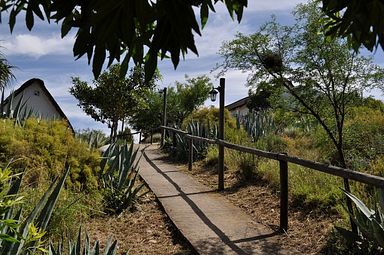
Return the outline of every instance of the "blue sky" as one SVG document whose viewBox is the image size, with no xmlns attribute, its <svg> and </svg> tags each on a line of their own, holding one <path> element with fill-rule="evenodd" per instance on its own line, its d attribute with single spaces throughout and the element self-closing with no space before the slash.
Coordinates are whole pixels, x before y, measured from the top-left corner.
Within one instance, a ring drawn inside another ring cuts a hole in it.
<svg viewBox="0 0 384 255">
<path fill-rule="evenodd" d="M 46 86 L 70 120 L 75 129 L 82 129 L 87 128 L 104 130 L 108 134 L 108 127 L 94 121 L 86 115 L 82 111 L 77 105 L 76 99 L 70 95 L 68 91 L 71 85 L 71 76 L 78 76 L 83 80 L 91 82 L 93 75 L 85 57 L 75 61 L 72 53 L 73 35 L 61 39 L 59 26 L 55 24 L 49 24 L 42 22 L 37 22 L 31 33 L 25 27 L 23 18 L 19 17 L 14 33 L 10 34 L 7 22 L 0 24 L 0 32 L 2 36 L 0 43 L 3 52 L 10 63 L 18 68 L 13 71 L 17 79 L 8 89 L 17 88 L 26 81 L 32 78 L 39 78 L 43 80 Z M 223 4 L 219 3 L 216 6 L 216 12 L 210 15 L 208 23 L 202 33 L 202 37 L 196 35 L 195 39 L 199 52 L 199 57 L 192 54 L 187 54 L 185 60 L 180 62 L 176 71 L 169 60 L 160 61 L 159 69 L 164 80 L 157 82 L 160 88 L 171 85 L 176 81 L 184 81 L 185 74 L 191 77 L 205 74 L 209 75 L 214 83 L 218 83 L 211 71 L 218 62 L 222 61 L 217 53 L 223 41 L 230 41 L 238 31 L 248 34 L 256 31 L 260 25 L 267 21 L 272 14 L 276 15 L 279 22 L 287 24 L 293 21 L 291 14 L 293 8 L 296 4 L 306 2 L 302 0 L 285 0 L 263 1 L 249 0 L 249 6 L 244 12 L 243 20 L 240 24 L 231 20 Z M 234 70 L 226 73 L 226 104 L 230 103 L 247 96 L 248 89 L 244 86 L 247 74 Z M 384 64 L 384 58 L 382 53 L 380 49 L 375 56 L 375 63 Z M 207 100 L 206 105 L 214 104 Z"/>
</svg>

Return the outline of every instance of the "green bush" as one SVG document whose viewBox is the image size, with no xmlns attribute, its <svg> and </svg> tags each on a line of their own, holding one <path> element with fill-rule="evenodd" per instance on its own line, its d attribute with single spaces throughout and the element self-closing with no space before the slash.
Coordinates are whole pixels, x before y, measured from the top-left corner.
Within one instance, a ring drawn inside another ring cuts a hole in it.
<svg viewBox="0 0 384 255">
<path fill-rule="evenodd" d="M 380 155 L 384 155 L 384 114 L 378 110 L 373 110 L 365 107 L 354 108 L 353 116 L 345 123 L 344 147 L 347 163 L 352 169 L 359 170 L 364 170 L 368 168 L 371 161 L 376 159 Z"/>
<path fill-rule="evenodd" d="M 32 119 L 28 119 L 23 127 L 18 126 L 14 126 L 12 120 L 2 119 L 0 122 L 0 166 L 13 159 L 23 159 L 15 162 L 12 167 L 21 171 L 26 170 L 24 180 L 28 185 L 36 186 L 40 183 L 51 180 L 60 175 L 64 166 L 67 161 L 71 168 L 70 178 L 67 179 L 66 185 L 77 190 L 90 190 L 96 188 L 98 185 L 97 175 L 99 170 L 100 155 L 98 151 L 90 150 L 87 145 L 74 138 L 73 134 L 64 121 L 51 121 Z"/>
<path fill-rule="evenodd" d="M 182 129 L 186 129 L 188 123 L 195 122 L 199 122 L 208 125 L 212 126 L 216 124 L 217 125 L 218 125 L 219 119 L 219 109 L 214 107 L 204 107 L 194 111 L 184 119 L 182 125 Z M 236 120 L 230 113 L 226 108 L 224 112 L 225 125 L 226 127 L 231 128 L 236 128 Z"/>
</svg>

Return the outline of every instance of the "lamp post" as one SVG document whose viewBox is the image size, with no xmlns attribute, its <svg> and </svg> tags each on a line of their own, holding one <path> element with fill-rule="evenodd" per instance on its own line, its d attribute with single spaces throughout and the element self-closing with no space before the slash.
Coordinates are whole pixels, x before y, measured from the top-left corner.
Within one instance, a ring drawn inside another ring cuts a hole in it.
<svg viewBox="0 0 384 255">
<path fill-rule="evenodd" d="M 165 87 L 164 89 L 159 92 L 159 93 L 163 94 L 163 107 L 162 124 L 164 126 L 166 126 L 166 121 L 167 123 L 166 117 L 166 113 L 167 95 L 167 88 Z M 165 134 L 165 129 L 162 129 L 161 132 L 161 139 L 160 146 L 162 147 L 164 146 Z"/>
<path fill-rule="evenodd" d="M 211 101 L 215 102 L 217 94 L 219 93 L 219 120 L 218 139 L 223 140 L 224 140 L 224 114 L 225 84 L 225 78 L 220 78 L 220 83 L 219 87 L 215 88 L 212 88 L 211 92 L 209 93 L 210 95 Z M 224 146 L 221 144 L 219 144 L 219 148 L 218 169 L 218 190 L 220 191 L 224 190 Z"/>
</svg>

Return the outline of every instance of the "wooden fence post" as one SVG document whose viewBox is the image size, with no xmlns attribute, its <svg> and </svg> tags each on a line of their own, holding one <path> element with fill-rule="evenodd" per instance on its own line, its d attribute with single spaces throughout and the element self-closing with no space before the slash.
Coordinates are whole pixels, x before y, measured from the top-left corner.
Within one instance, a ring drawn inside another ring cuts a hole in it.
<svg viewBox="0 0 384 255">
<path fill-rule="evenodd" d="M 288 165 L 287 161 L 281 160 L 279 160 L 280 170 L 280 230 L 283 231 L 287 231 L 288 229 Z"/>
<path fill-rule="evenodd" d="M 189 155 L 188 170 L 190 171 L 192 170 L 193 160 L 193 139 L 191 138 L 189 138 Z"/>
</svg>

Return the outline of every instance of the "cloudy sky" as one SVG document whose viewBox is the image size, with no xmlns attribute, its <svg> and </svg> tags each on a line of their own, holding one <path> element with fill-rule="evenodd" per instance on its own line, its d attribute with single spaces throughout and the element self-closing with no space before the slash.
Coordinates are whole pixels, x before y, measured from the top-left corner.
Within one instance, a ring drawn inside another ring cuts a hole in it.
<svg viewBox="0 0 384 255">
<path fill-rule="evenodd" d="M 75 61 L 72 54 L 73 36 L 68 36 L 63 39 L 60 38 L 60 28 L 55 24 L 49 24 L 41 22 L 37 22 L 31 33 L 25 27 L 23 18 L 19 17 L 14 33 L 10 34 L 7 22 L 0 24 L 0 44 L 3 48 L 2 51 L 11 64 L 18 68 L 14 70 L 17 80 L 7 89 L 17 88 L 26 81 L 32 78 L 39 78 L 43 80 L 46 86 L 70 120 L 75 129 L 82 129 L 86 128 L 107 130 L 106 126 L 96 122 L 86 115 L 82 111 L 77 105 L 76 99 L 70 95 L 68 91 L 71 85 L 71 76 L 78 76 L 83 80 L 92 81 L 91 67 L 87 65 L 87 60 L 83 58 Z M 199 52 L 199 57 L 189 53 L 185 60 L 181 61 L 176 71 L 169 60 L 161 61 L 159 67 L 163 80 L 158 83 L 160 88 L 171 85 L 176 81 L 184 81 L 185 74 L 191 77 L 206 74 L 212 77 L 213 83 L 218 83 L 211 71 L 221 60 L 217 53 L 223 41 L 232 40 L 237 31 L 248 34 L 256 31 L 260 25 L 267 21 L 272 14 L 276 15 L 279 22 L 287 24 L 293 21 L 291 14 L 293 7 L 304 0 L 285 0 L 263 1 L 249 0 L 249 6 L 245 11 L 241 24 L 231 20 L 223 4 L 219 3 L 216 6 L 216 13 L 210 15 L 208 23 L 202 33 L 202 37 L 196 36 L 196 42 Z M 246 96 L 248 90 L 244 85 L 247 74 L 235 70 L 226 73 L 226 105 Z M 380 64 L 384 60 L 381 52 L 375 56 L 375 61 Z M 206 105 L 213 104 L 207 101 Z"/>
</svg>

